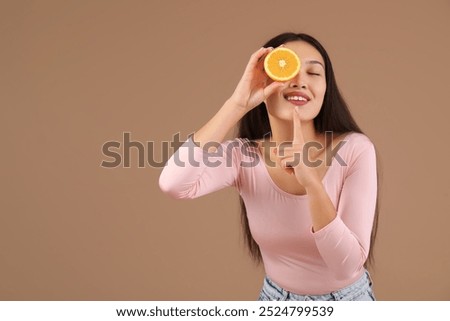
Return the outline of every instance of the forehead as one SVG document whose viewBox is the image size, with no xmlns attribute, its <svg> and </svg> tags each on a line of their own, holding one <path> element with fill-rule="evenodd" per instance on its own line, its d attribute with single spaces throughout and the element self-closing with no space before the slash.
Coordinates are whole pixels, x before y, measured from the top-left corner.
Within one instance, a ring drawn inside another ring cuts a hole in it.
<svg viewBox="0 0 450 321">
<path fill-rule="evenodd" d="M 311 45 L 308 43 L 304 41 L 291 41 L 293 42 L 288 42 L 284 44 L 284 46 L 294 51 L 299 57 L 302 62 L 312 60 L 318 61 L 324 65 L 324 61 L 319 51 Z"/>
</svg>

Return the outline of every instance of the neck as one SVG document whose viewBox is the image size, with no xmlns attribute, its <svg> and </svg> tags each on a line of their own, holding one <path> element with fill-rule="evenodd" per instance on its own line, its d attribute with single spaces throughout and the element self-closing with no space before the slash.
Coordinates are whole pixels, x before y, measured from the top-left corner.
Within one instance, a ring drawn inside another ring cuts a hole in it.
<svg viewBox="0 0 450 321">
<path fill-rule="evenodd" d="M 291 120 L 286 120 L 276 119 L 269 116 L 270 120 L 272 134 L 271 141 L 276 143 L 277 147 L 278 145 L 284 142 L 293 142 L 293 124 Z M 317 142 L 322 143 L 322 135 L 316 133 L 313 120 L 305 122 L 302 122 L 302 131 L 305 143 L 312 142 Z"/>
</svg>

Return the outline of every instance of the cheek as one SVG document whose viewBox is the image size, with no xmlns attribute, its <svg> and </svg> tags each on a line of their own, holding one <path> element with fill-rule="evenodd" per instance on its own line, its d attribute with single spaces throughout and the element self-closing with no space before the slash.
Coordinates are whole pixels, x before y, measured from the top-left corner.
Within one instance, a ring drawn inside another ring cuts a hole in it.
<svg viewBox="0 0 450 321">
<path fill-rule="evenodd" d="M 281 91 L 281 87 L 280 89 L 276 89 L 271 95 L 266 98 L 266 102 L 271 105 L 280 103 L 280 101 L 284 100 L 284 99 L 280 93 Z"/>
<path fill-rule="evenodd" d="M 322 82 L 318 82 L 316 86 L 316 92 L 318 96 L 323 96 L 321 97 L 325 96 L 326 88 L 327 88 L 326 86 L 326 82 L 324 81 L 320 81 Z"/>
<path fill-rule="evenodd" d="M 321 79 L 317 79 L 316 84 L 317 88 L 323 89 L 325 92 L 326 86 L 326 78 L 322 77 L 319 78 Z"/>
<path fill-rule="evenodd" d="M 269 96 L 266 98 L 267 103 L 275 103 L 278 99 L 279 101 L 279 99 L 278 95 L 279 96 L 278 92 L 275 92 L 273 93 Z"/>
<path fill-rule="evenodd" d="M 285 115 L 285 113 L 290 111 L 289 104 L 285 102 L 284 98 L 279 95 L 279 94 L 275 93 L 270 96 L 266 99 L 266 108 L 269 114 L 274 115 L 274 116 L 283 118 L 289 115 Z"/>
</svg>

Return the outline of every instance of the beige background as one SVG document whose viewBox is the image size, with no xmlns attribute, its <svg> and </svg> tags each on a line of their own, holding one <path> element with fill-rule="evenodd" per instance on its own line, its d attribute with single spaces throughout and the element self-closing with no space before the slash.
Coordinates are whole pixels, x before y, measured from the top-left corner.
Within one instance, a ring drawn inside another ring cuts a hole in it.
<svg viewBox="0 0 450 321">
<path fill-rule="evenodd" d="M 307 32 L 319 39 L 328 51 L 333 62 L 338 83 L 357 121 L 378 148 L 383 166 L 380 227 L 376 248 L 376 266 L 372 273 L 378 300 L 450 300 L 450 224 L 448 148 L 450 47 L 450 1 L 440 1 L 73 1 L 1 1 L 0 5 L 0 103 L 1 109 L 0 300 L 255 300 L 261 285 L 264 270 L 253 265 L 245 251 L 240 233 L 238 199 L 236 190 L 226 189 L 192 201 L 174 201 L 160 191 L 157 183 L 161 169 L 149 166 L 139 169 L 137 148 L 131 151 L 131 168 L 102 169 L 101 162 L 113 160 L 102 154 L 102 145 L 109 141 L 123 142 L 122 133 L 129 132 L 133 141 L 156 142 L 155 161 L 163 159 L 160 145 L 179 131 L 182 140 L 205 123 L 231 94 L 241 75 L 250 54 L 272 36 L 285 31 Z"/>
</svg>

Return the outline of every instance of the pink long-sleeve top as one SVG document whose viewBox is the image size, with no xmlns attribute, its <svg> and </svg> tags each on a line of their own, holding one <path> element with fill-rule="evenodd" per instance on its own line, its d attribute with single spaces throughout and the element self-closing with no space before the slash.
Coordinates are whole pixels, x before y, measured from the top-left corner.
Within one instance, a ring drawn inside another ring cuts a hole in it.
<svg viewBox="0 0 450 321">
<path fill-rule="evenodd" d="M 191 135 L 167 162 L 160 176 L 159 183 L 161 190 L 177 199 L 192 199 L 231 186 L 235 187 L 245 202 L 251 232 L 261 251 L 265 270 L 269 278 L 285 289 L 294 293 L 316 295 L 332 292 L 349 285 L 358 279 L 364 271 L 364 264 L 368 255 L 377 195 L 376 156 L 374 146 L 367 136 L 353 131 L 346 136 L 338 153 L 344 164 L 334 157 L 322 181 L 323 185 L 336 209 L 337 214 L 336 218 L 319 231 L 313 232 L 308 195 L 295 195 L 284 191 L 275 184 L 271 178 L 258 148 L 250 145 L 247 140 L 237 138 L 223 142 L 215 152 L 207 152 L 193 143 Z"/>
</svg>

